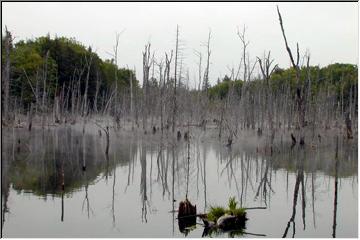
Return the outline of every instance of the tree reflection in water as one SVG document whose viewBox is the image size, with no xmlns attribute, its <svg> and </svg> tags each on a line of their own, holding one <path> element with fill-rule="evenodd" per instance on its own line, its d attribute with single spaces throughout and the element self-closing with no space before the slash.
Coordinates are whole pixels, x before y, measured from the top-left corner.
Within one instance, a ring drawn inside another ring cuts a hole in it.
<svg viewBox="0 0 360 240">
<path fill-rule="evenodd" d="M 357 185 L 357 150 L 340 141 L 336 158 L 330 157 L 328 148 L 310 149 L 298 149 L 296 145 L 290 152 L 290 146 L 282 145 L 280 153 L 275 153 L 271 156 L 235 145 L 228 149 L 220 142 L 213 140 L 207 141 L 195 134 L 191 139 L 189 147 L 183 139 L 178 141 L 166 135 L 153 135 L 145 137 L 133 135 L 124 137 L 121 132 L 117 138 L 110 140 L 113 145 L 108 156 L 104 154 L 99 137 L 88 132 L 84 134 L 69 127 L 60 127 L 56 129 L 35 131 L 30 134 L 15 130 L 6 134 L 3 148 L 2 191 L 2 229 L 9 211 L 9 198 L 10 190 L 29 192 L 44 199 L 49 195 L 61 200 L 61 221 L 64 221 L 65 201 L 71 197 L 71 193 L 81 191 L 82 211 L 86 212 L 87 218 L 96 219 L 94 206 L 98 198 L 94 199 L 90 191 L 102 178 L 104 182 L 111 181 L 111 220 L 114 228 L 118 220 L 116 214 L 120 207 L 117 203 L 117 189 L 121 186 L 123 195 L 130 194 L 126 191 L 135 183 L 140 185 L 140 196 L 141 222 L 148 223 L 155 220 L 149 217 L 156 213 L 150 205 L 156 205 L 159 198 L 168 203 L 169 218 L 172 215 L 172 230 L 175 237 L 175 212 L 179 201 L 187 194 L 204 213 L 213 204 L 221 204 L 229 196 L 222 196 L 220 190 L 236 197 L 242 207 L 265 206 L 271 209 L 271 198 L 284 192 L 284 202 L 288 191 L 292 211 L 282 236 L 296 236 L 296 224 L 302 224 L 302 229 L 317 228 L 320 216 L 316 215 L 317 197 L 321 190 L 319 186 L 325 179 L 334 177 L 335 184 L 334 207 L 331 213 L 333 217 L 332 235 L 336 237 L 338 224 L 338 187 L 339 179 L 351 176 L 354 189 Z M 275 176 L 283 171 L 284 180 L 283 191 L 279 187 L 279 182 Z M 296 207 L 301 204 L 302 215 L 298 222 L 296 218 Z M 306 207 L 310 203 L 309 212 L 313 218 L 306 219 Z M 216 180 L 222 184 L 220 189 L 213 189 Z M 121 174 L 121 169 L 125 170 L 125 177 Z M 186 156 L 190 154 L 190 162 Z"/>
</svg>

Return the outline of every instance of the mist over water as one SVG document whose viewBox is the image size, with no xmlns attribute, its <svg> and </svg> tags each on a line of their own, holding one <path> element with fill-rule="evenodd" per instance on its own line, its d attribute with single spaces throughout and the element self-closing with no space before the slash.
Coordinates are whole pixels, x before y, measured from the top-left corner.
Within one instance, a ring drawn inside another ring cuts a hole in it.
<svg viewBox="0 0 360 240">
<path fill-rule="evenodd" d="M 2 153 L 2 230 L 4 237 L 184 237 L 185 233 L 180 232 L 176 212 L 180 201 L 184 200 L 187 192 L 188 199 L 197 206 L 198 213 L 208 212 L 210 206 L 227 204 L 229 197 L 234 196 L 242 207 L 267 207 L 248 211 L 244 237 L 255 237 L 251 233 L 264 234 L 268 237 L 333 237 L 358 237 L 358 207 L 357 140 L 339 139 L 338 162 L 335 158 L 335 142 L 333 137 L 320 147 L 291 148 L 287 143 L 277 143 L 272 157 L 261 149 L 248 147 L 245 139 L 237 140 L 230 149 L 210 133 L 205 133 L 196 129 L 191 131 L 190 146 L 190 162 L 187 162 L 187 145 L 183 138 L 179 140 L 159 133 L 145 135 L 123 130 L 112 132 L 108 157 L 104 154 L 105 144 L 105 134 L 100 135 L 97 128 L 87 127 L 85 133 L 72 126 L 38 129 L 28 132 L 23 129 L 4 129 Z M 201 237 L 204 229 L 200 224 L 194 229 L 185 230 L 188 237 Z M 262 141 L 261 137 L 253 136 L 253 140 Z M 335 182 L 339 186 L 335 195 Z M 229 236 L 225 233 L 217 237 Z"/>
</svg>

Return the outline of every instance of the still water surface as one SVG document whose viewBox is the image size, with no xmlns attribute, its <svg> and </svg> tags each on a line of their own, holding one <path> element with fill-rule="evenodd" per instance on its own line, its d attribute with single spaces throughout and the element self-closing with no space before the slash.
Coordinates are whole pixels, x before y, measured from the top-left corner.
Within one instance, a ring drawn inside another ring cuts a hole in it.
<svg viewBox="0 0 360 240">
<path fill-rule="evenodd" d="M 229 149 L 215 138 L 206 138 L 201 132 L 192 134 L 190 148 L 190 161 L 187 160 L 188 149 L 185 140 L 169 140 L 158 133 L 154 135 L 137 135 L 129 131 L 119 132 L 111 138 L 110 152 L 107 158 L 104 153 L 105 135 L 100 136 L 96 129 L 87 129 L 86 134 L 71 127 L 61 127 L 50 130 L 35 130 L 29 133 L 22 129 L 4 130 L 3 135 L 2 160 L 2 235 L 6 237 L 202 237 L 203 226 L 199 225 L 194 229 L 181 232 L 178 225 L 176 210 L 180 201 L 184 200 L 187 192 L 189 200 L 197 206 L 197 212 L 206 212 L 210 206 L 227 204 L 229 197 L 234 196 L 242 207 L 266 207 L 266 209 L 248 210 L 244 237 L 257 237 L 249 233 L 261 234 L 271 237 L 358 237 L 358 208 L 357 142 L 350 143 L 340 140 L 338 160 L 336 165 L 334 143 L 313 149 L 292 149 L 286 144 L 277 147 L 275 153 L 271 156 L 236 145 Z M 335 181 L 338 185 L 336 198 L 335 191 Z M 227 233 L 215 237 L 229 237 Z"/>
</svg>

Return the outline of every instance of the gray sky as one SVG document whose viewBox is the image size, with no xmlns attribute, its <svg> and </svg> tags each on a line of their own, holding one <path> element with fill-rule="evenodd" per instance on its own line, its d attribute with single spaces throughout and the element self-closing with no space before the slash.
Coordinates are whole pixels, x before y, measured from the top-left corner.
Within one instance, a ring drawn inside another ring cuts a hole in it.
<svg viewBox="0 0 360 240">
<path fill-rule="evenodd" d="M 311 54 L 311 64 L 323 66 L 336 62 L 358 64 L 358 3 L 184 3 L 39 3 L 2 3 L 2 30 L 5 24 L 17 39 L 27 39 L 45 35 L 73 37 L 87 46 L 91 45 L 102 59 L 111 57 L 105 52 L 111 52 L 115 43 L 115 33 L 124 30 L 120 38 L 118 63 L 120 67 L 136 67 L 138 79 L 142 80 L 142 52 L 145 44 L 150 40 L 157 59 L 163 58 L 165 52 L 175 48 L 175 40 L 176 24 L 180 25 L 180 36 L 184 46 L 184 70 L 189 69 L 192 86 L 197 79 L 197 59 L 194 53 L 194 49 L 201 50 L 205 56 L 206 49 L 202 45 L 207 39 L 209 28 L 212 32 L 211 47 L 210 83 L 214 84 L 219 76 L 230 73 L 227 66 L 236 68 L 241 58 L 241 43 L 236 33 L 237 25 L 241 28 L 246 25 L 247 29 L 246 36 L 250 42 L 249 47 L 250 59 L 255 62 L 256 56 L 262 56 L 264 51 L 271 50 L 272 55 L 280 67 L 289 67 L 289 60 L 282 37 L 275 4 L 279 4 L 289 45 L 295 52 L 296 42 L 299 42 L 301 55 L 308 49 Z"/>
</svg>

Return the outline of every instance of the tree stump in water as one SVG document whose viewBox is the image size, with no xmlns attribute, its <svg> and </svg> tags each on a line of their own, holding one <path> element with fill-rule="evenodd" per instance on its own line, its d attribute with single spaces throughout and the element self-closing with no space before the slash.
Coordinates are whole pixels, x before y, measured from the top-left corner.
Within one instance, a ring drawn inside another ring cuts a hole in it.
<svg viewBox="0 0 360 240">
<path fill-rule="evenodd" d="M 186 228 L 196 225 L 196 204 L 195 206 L 191 204 L 191 203 L 187 198 L 185 201 L 181 201 L 179 205 L 178 212 L 178 220 L 179 228 L 180 232 L 187 234 L 187 232 L 188 232 Z"/>
<path fill-rule="evenodd" d="M 181 132 L 179 131 L 177 131 L 177 139 L 180 140 L 181 138 Z"/>
<path fill-rule="evenodd" d="M 298 143 L 302 146 L 306 145 L 305 144 L 304 137 L 301 137 L 300 139 L 300 143 Z"/>
<path fill-rule="evenodd" d="M 185 132 L 184 137 L 185 140 L 188 140 L 189 136 L 188 137 L 188 132 Z"/>
<path fill-rule="evenodd" d="M 228 143 L 226 145 L 227 147 L 231 147 L 232 143 L 232 141 L 233 141 L 231 136 L 229 136 L 228 141 Z"/>
<path fill-rule="evenodd" d="M 191 203 L 187 198 L 185 201 L 181 201 L 179 205 L 178 214 L 178 218 L 182 218 L 194 215 L 196 215 L 196 204 L 195 206 L 191 204 Z"/>
<path fill-rule="evenodd" d="M 296 144 L 296 140 L 295 136 L 291 133 L 292 144 L 295 145 Z"/>
</svg>

